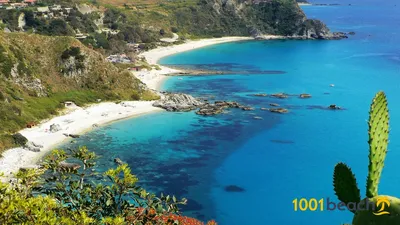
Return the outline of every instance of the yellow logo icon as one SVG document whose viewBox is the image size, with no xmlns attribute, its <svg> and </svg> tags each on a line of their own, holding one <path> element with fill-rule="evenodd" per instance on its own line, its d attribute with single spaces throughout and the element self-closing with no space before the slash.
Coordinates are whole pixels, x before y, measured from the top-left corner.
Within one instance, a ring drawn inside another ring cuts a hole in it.
<svg viewBox="0 0 400 225">
<path fill-rule="evenodd" d="M 385 211 L 386 205 L 388 206 L 386 207 L 390 207 L 390 202 L 388 198 L 386 197 L 378 197 L 377 200 L 376 204 L 379 209 L 376 213 L 375 211 L 374 214 L 379 216 L 382 215 L 386 215 L 390 214 L 389 212 Z"/>
</svg>

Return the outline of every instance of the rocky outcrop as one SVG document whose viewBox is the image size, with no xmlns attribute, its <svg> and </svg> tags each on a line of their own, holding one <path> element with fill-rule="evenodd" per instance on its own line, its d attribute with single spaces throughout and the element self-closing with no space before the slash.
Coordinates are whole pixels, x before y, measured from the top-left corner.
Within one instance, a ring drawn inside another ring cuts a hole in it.
<svg viewBox="0 0 400 225">
<path fill-rule="evenodd" d="M 297 35 L 293 36 L 303 39 L 326 39 L 324 40 L 340 39 L 347 38 L 346 34 L 342 32 L 331 32 L 329 29 L 322 21 L 313 19 L 309 19 L 305 20 L 299 31 Z"/>
<path fill-rule="evenodd" d="M 24 147 L 24 149 L 34 152 L 40 152 L 43 147 L 43 145 L 38 144 L 34 142 L 27 142 Z"/>
<path fill-rule="evenodd" d="M 340 110 L 341 108 L 341 107 L 334 104 L 332 104 L 327 108 L 329 109 L 336 110 Z"/>
<path fill-rule="evenodd" d="M 270 108 L 269 111 L 275 113 L 281 113 L 281 114 L 289 112 L 288 111 L 288 110 L 284 108 Z"/>
<path fill-rule="evenodd" d="M 49 129 L 51 133 L 54 133 L 59 131 L 62 130 L 61 126 L 58 124 L 52 124 L 51 126 L 50 124 L 50 129 Z"/>
<path fill-rule="evenodd" d="M 239 108 L 243 110 L 245 108 L 251 108 L 243 106 L 236 102 L 220 101 L 215 101 L 215 103 L 214 104 L 208 103 L 204 104 L 196 113 L 196 114 L 206 116 L 215 115 L 220 114 L 224 112 L 224 109 L 231 108 Z"/>
<path fill-rule="evenodd" d="M 299 97 L 302 98 L 309 98 L 313 97 L 309 94 L 303 93 L 304 94 L 300 94 Z"/>
<path fill-rule="evenodd" d="M 161 97 L 161 99 L 153 103 L 153 106 L 156 107 L 162 108 L 168 111 L 190 111 L 200 107 L 201 106 L 205 104 L 192 96 L 187 94 L 179 93 L 168 93 Z"/>
<path fill-rule="evenodd" d="M 282 93 L 277 93 L 269 95 L 272 97 L 284 99 L 284 98 L 288 98 L 288 94 Z"/>
<path fill-rule="evenodd" d="M 115 158 L 114 160 L 114 164 L 115 163 L 118 165 L 123 165 L 124 164 L 122 160 L 119 158 Z"/>
<path fill-rule="evenodd" d="M 184 17 L 184 21 L 196 21 L 189 27 L 177 27 L 197 35 L 209 34 L 216 36 L 250 35 L 258 39 L 267 37 L 269 35 L 277 35 L 283 38 L 304 39 L 339 39 L 346 36 L 332 33 L 320 20 L 308 19 L 303 11 L 298 5 L 296 1 L 268 0 L 203 0 L 198 2 L 196 10 L 192 9 L 191 16 Z M 183 20 L 181 14 L 177 14 L 177 19 Z"/>
</svg>

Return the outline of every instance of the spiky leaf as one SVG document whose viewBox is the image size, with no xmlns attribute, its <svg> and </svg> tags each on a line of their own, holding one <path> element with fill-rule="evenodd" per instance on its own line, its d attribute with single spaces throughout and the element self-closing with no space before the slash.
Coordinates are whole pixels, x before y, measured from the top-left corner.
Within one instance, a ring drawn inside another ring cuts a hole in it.
<svg viewBox="0 0 400 225">
<path fill-rule="evenodd" d="M 366 189 L 366 197 L 372 198 L 378 195 L 378 186 L 380 179 L 381 173 L 384 166 L 384 161 L 386 156 L 388 143 L 389 129 L 389 115 L 386 97 L 384 92 L 378 92 L 374 98 L 370 108 L 369 121 L 368 123 L 369 127 L 369 162 L 367 182 Z"/>
<path fill-rule="evenodd" d="M 338 163 L 335 167 L 333 180 L 335 193 L 340 201 L 346 203 L 346 205 L 351 202 L 352 203 L 358 203 L 361 201 L 360 192 L 359 188 L 358 188 L 355 176 L 347 165 L 343 163 Z"/>
</svg>

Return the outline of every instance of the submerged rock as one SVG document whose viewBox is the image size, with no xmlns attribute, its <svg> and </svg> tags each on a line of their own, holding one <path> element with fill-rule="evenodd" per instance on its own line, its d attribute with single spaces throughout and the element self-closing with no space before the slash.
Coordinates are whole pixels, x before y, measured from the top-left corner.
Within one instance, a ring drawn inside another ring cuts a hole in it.
<svg viewBox="0 0 400 225">
<path fill-rule="evenodd" d="M 286 98 L 289 96 L 287 94 L 283 93 L 277 93 L 269 95 L 276 98 Z"/>
<path fill-rule="evenodd" d="M 192 96 L 187 94 L 177 93 L 170 93 L 164 95 L 161 100 L 156 101 L 153 105 L 153 106 L 162 108 L 168 111 L 190 111 L 195 109 L 205 104 Z"/>
<path fill-rule="evenodd" d="M 283 108 L 270 108 L 269 111 L 275 113 L 286 113 L 289 111 L 287 109 Z"/>
<path fill-rule="evenodd" d="M 214 104 L 208 103 L 205 104 L 201 106 L 199 110 L 195 114 L 208 116 L 211 115 L 216 115 L 224 112 L 224 109 L 231 108 L 248 108 L 250 107 L 245 107 L 236 102 L 232 101 L 233 102 L 223 101 L 215 101 Z M 250 109 L 254 110 L 251 108 L 250 108 Z"/>
<path fill-rule="evenodd" d="M 271 103 L 268 105 L 275 107 L 279 107 L 279 104 L 275 103 Z"/>
<path fill-rule="evenodd" d="M 259 94 L 254 94 L 253 96 L 261 97 L 265 97 L 268 95 L 264 93 L 257 93 Z"/>
<path fill-rule="evenodd" d="M 245 189 L 235 185 L 229 185 L 224 188 L 226 192 L 244 192 L 245 190 Z"/>
<path fill-rule="evenodd" d="M 240 108 L 245 111 L 252 111 L 255 109 L 251 107 L 241 106 Z"/>
</svg>

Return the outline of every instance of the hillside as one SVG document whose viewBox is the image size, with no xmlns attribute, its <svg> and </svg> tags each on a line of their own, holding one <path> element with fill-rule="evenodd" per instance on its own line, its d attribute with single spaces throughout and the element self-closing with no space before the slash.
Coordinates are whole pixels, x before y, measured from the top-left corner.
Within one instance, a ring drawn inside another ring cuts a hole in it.
<svg viewBox="0 0 400 225">
<path fill-rule="evenodd" d="M 7 33 L 0 32 L 0 150 L 16 145 L 11 135 L 32 122 L 36 123 L 41 120 L 57 114 L 56 110 L 63 107 L 62 101 L 73 101 L 80 105 L 92 102 L 96 102 L 98 98 L 104 100 L 135 99 L 150 99 L 156 97 L 138 80 L 132 76 L 129 72 L 120 70 L 110 63 L 106 62 L 101 54 L 86 47 L 74 38 L 68 37 L 52 37 L 20 33 Z"/>
<path fill-rule="evenodd" d="M 179 33 L 180 39 L 229 36 L 238 36 L 281 35 L 313 39 L 329 39 L 336 38 L 323 23 L 317 20 L 308 20 L 295 0 L 177 0 L 173 1 L 165 0 L 98 0 L 94 1 L 80 0 L 69 1 L 61 0 L 42 0 L 41 5 L 50 8 L 40 10 L 49 10 L 48 15 L 38 11 L 38 6 L 31 6 L 20 9 L 0 9 L 0 18 L 3 22 L 0 26 L 6 27 L 11 31 L 21 31 L 34 32 L 46 35 L 53 35 L 74 36 L 78 34 L 86 34 L 86 38 L 81 40 L 85 45 L 104 50 L 108 53 L 115 53 L 129 50 L 125 47 L 127 43 L 143 43 L 141 50 L 155 47 L 159 44 L 161 38 L 172 37 L 172 33 Z M 61 4 L 61 9 L 54 9 L 54 4 Z"/>
</svg>

